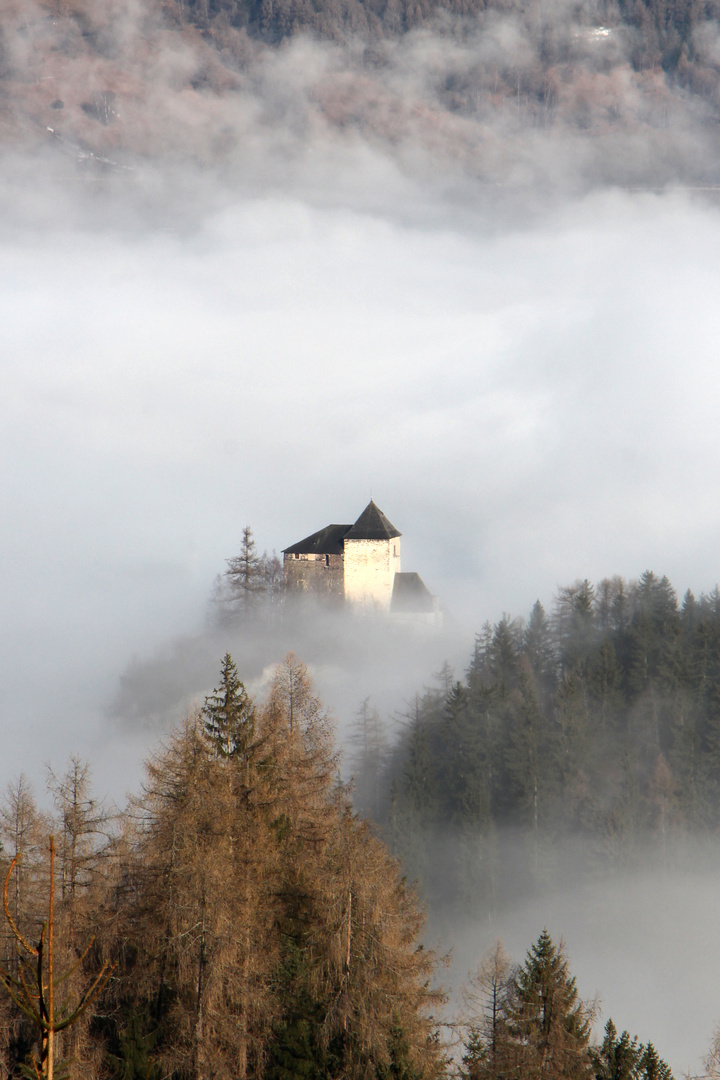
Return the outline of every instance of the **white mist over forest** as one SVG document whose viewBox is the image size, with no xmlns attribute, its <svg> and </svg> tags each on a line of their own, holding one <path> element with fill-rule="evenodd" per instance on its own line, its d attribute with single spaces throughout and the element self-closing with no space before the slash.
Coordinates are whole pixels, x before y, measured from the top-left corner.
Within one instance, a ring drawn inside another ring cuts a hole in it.
<svg viewBox="0 0 720 1080">
<path fill-rule="evenodd" d="M 319 691 L 339 717 L 341 734 L 367 694 L 392 718 L 446 659 L 461 673 L 483 622 L 527 614 L 538 597 L 549 610 L 558 587 L 579 578 L 667 574 L 678 593 L 710 591 L 717 584 L 720 505 L 714 495 L 720 447 L 717 297 L 720 292 L 720 208 L 706 185 L 717 163 L 714 131 L 701 108 L 675 99 L 661 128 L 647 128 L 643 92 L 618 59 L 611 90 L 633 119 L 624 134 L 582 135 L 567 125 L 552 134 L 489 114 L 457 128 L 434 127 L 434 96 L 442 72 L 455 71 L 472 56 L 507 50 L 531 63 L 532 43 L 509 17 L 461 44 L 428 32 L 392 47 L 379 75 L 384 120 L 369 132 L 345 118 L 333 126 L 317 95 L 357 76 L 357 55 L 301 39 L 256 59 L 237 95 L 171 94 L 182 72 L 200 63 L 190 44 L 159 52 L 125 114 L 143 124 L 142 148 L 106 172 L 78 170 L 72 145 L 15 147 L 3 168 L 0 222 L 0 396 L 3 601 L 0 609 L 2 785 L 22 770 L 39 783 L 47 760 L 58 768 L 72 751 L 91 760 L 98 792 L 119 801 L 139 783 L 143 756 L 173 719 L 209 693 L 227 647 L 252 688 L 261 688 L 272 663 L 290 648 L 309 663 Z M 512 911 L 492 926 L 457 928 L 453 973 L 463 976 L 496 936 L 520 959 L 543 925 L 565 939 L 582 995 L 601 997 L 603 1014 L 653 1042 L 677 1072 L 698 1068 L 717 1020 L 716 846 L 678 873 L 612 885 L 607 898 L 567 893 Z M 260 550 L 279 550 L 329 523 L 355 520 L 371 495 L 403 535 L 403 567 L 417 571 L 448 612 L 445 634 L 417 642 L 377 641 L 370 625 L 338 633 L 328 656 L 319 632 L 294 624 L 253 641 L 223 636 L 208 615 L 213 584 L 250 523 Z M 131 53 L 138 34 L 137 12 L 127 11 L 125 48 Z M 411 102 L 393 130 L 389 101 Z"/>
<path fill-rule="evenodd" d="M 280 199 L 240 201 L 183 233 L 64 230 L 63 225 L 8 237 L 2 245 L 5 469 L 3 475 L 5 592 L 3 638 L 7 667 L 5 706 L 16 747 L 6 754 L 15 769 L 25 754 L 23 732 L 64 743 L 92 728 L 128 660 L 202 627 L 214 577 L 237 550 L 243 524 L 252 524 L 259 548 L 279 549 L 333 520 L 354 520 L 371 494 L 403 534 L 404 566 L 416 569 L 471 636 L 487 618 L 526 614 L 538 596 L 549 609 L 557 587 L 578 577 L 635 576 L 647 567 L 668 575 L 679 592 L 711 590 L 717 579 L 716 543 L 720 513 L 710 496 L 720 436 L 715 421 L 715 250 L 720 234 L 717 209 L 681 192 L 658 194 L 596 193 L 528 224 L 496 227 L 481 214 L 457 214 L 441 201 L 432 222 Z"/>
<path fill-rule="evenodd" d="M 702 1061 L 718 1019 L 714 991 L 715 965 L 720 939 L 714 916 L 717 892 L 717 843 L 687 845 L 687 841 L 671 850 L 668 862 L 649 871 L 621 874 L 614 879 L 590 885 L 567 879 L 531 901 L 523 901 L 488 924 L 457 925 L 447 929 L 440 940 L 453 947 L 450 983 L 456 986 L 466 978 L 481 954 L 490 950 L 499 936 L 510 954 L 519 962 L 544 926 L 556 940 L 564 939 L 581 996 L 598 1002 L 598 1032 L 609 1017 L 632 1033 L 640 1031 L 659 1048 L 677 1076 L 703 1074 Z"/>
</svg>

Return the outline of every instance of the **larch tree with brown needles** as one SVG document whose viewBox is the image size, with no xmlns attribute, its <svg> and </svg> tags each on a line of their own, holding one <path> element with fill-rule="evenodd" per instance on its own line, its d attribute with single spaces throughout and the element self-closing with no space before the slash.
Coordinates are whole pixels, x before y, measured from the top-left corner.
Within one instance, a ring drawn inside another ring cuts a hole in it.
<svg viewBox="0 0 720 1080">
<path fill-rule="evenodd" d="M 367 826 L 354 816 L 345 790 L 337 782 L 338 762 L 329 718 L 314 693 L 306 667 L 291 654 L 277 668 L 266 703 L 255 706 L 248 701 L 230 657 L 224 658 L 220 681 L 201 712 L 185 721 L 148 763 L 145 792 L 137 806 L 140 830 L 135 871 L 136 901 L 127 918 L 137 938 L 137 952 L 124 969 L 125 1003 L 152 1016 L 157 1039 L 152 1057 L 168 1075 L 199 1080 L 211 1077 L 233 1080 L 292 1080 L 312 1073 L 358 1080 L 372 1075 L 436 1078 L 442 1070 L 432 1011 L 440 997 L 430 988 L 435 960 L 417 941 L 423 918 L 394 861 Z M 237 725 L 231 739 L 225 729 Z"/>
<path fill-rule="evenodd" d="M 9 890 L 11 878 L 20 856 L 15 856 L 6 875 L 3 890 L 3 904 L 4 914 L 16 942 L 18 957 L 17 974 L 0 967 L 0 981 L 17 1008 L 30 1019 L 38 1031 L 40 1043 L 40 1056 L 31 1058 L 32 1074 L 39 1080 L 67 1080 L 64 1066 L 56 1070 L 57 1058 L 57 1037 L 77 1023 L 101 991 L 112 971 L 112 966 L 106 961 L 95 976 L 74 999 L 60 991 L 60 987 L 82 966 L 92 946 L 92 940 L 71 966 L 59 973 L 56 966 L 55 885 L 55 860 L 54 837 L 49 837 L 49 889 L 47 917 L 44 921 L 36 946 L 23 934 L 13 917 L 10 907 Z"/>
</svg>

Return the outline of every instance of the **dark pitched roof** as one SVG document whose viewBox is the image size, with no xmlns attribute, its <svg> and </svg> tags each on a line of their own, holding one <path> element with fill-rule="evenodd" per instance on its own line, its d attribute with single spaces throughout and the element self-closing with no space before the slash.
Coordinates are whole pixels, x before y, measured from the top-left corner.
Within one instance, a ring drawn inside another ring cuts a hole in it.
<svg viewBox="0 0 720 1080">
<path fill-rule="evenodd" d="M 343 554 L 343 539 L 352 526 L 345 524 L 332 524 L 300 541 L 284 550 L 283 554 Z"/>
<path fill-rule="evenodd" d="M 390 610 L 394 613 L 419 613 L 432 612 L 434 608 L 434 599 L 418 574 L 414 572 L 395 573 L 393 587 Z"/>
<path fill-rule="evenodd" d="M 354 524 L 345 535 L 345 540 L 357 540 L 361 539 L 376 540 L 389 540 L 402 534 L 393 526 L 372 500 L 368 505 Z"/>
</svg>

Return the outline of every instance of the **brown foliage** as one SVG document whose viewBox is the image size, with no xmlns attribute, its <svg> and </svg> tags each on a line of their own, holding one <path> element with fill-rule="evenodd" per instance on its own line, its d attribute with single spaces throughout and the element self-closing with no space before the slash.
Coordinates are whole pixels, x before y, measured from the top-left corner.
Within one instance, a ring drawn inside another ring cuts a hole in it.
<svg viewBox="0 0 720 1080">
<path fill-rule="evenodd" d="M 196 1078 L 261 1076 L 275 1033 L 291 1008 L 279 975 L 289 940 L 301 951 L 304 988 L 324 1016 L 315 1037 L 322 1047 L 334 1039 L 344 1046 L 347 1074 L 363 1075 L 369 1062 L 388 1064 L 393 1032 L 401 1028 L 418 1075 L 438 1073 L 442 1063 L 428 1010 L 441 996 L 428 987 L 436 964 L 432 955 L 416 945 L 423 918 L 395 863 L 368 827 L 353 815 L 345 791 L 336 784 L 337 762 L 329 719 L 312 690 L 306 667 L 290 653 L 277 670 L 266 703 L 255 711 L 252 741 L 230 756 L 219 756 L 205 733 L 200 713 L 189 718 L 148 762 L 146 789 L 136 806 L 138 825 L 135 898 L 125 916 L 135 935 L 137 954 L 127 962 L 125 976 L 137 1001 L 153 1002 L 163 1021 L 162 1065 Z"/>
</svg>

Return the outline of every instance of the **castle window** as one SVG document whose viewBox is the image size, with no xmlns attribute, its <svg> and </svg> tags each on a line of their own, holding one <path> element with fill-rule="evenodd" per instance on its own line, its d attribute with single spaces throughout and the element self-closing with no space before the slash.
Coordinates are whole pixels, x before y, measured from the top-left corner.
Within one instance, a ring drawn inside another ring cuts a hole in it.
<svg viewBox="0 0 720 1080">
<path fill-rule="evenodd" d="M 329 560 L 329 554 L 325 554 L 325 565 L 328 566 L 330 565 Z"/>
</svg>

